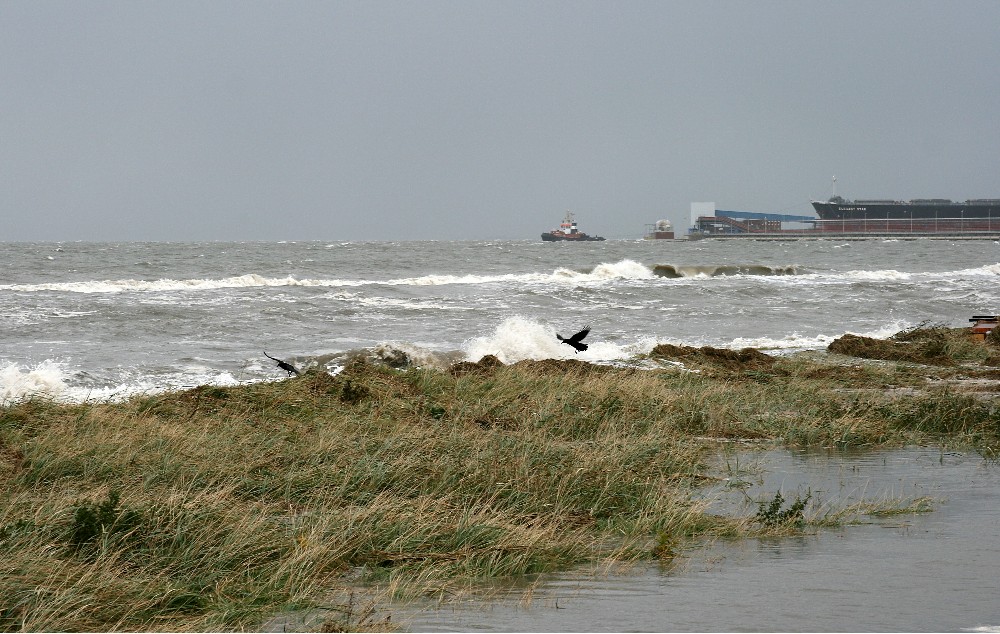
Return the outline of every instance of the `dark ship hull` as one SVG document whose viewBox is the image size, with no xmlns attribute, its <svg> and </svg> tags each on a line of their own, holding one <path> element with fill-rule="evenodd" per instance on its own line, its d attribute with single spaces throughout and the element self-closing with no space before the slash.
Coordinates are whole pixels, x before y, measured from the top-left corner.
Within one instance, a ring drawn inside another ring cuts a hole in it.
<svg viewBox="0 0 1000 634">
<path fill-rule="evenodd" d="M 541 237 L 543 241 L 568 241 L 572 242 L 581 241 L 604 241 L 605 237 L 593 236 L 580 232 L 572 233 L 565 233 L 561 231 L 555 230 L 554 231 L 542 233 Z"/>
<path fill-rule="evenodd" d="M 961 202 L 939 199 L 922 199 L 907 201 L 877 200 L 861 200 L 851 201 L 836 197 L 826 202 L 811 202 L 819 218 L 816 222 L 816 230 L 836 232 L 900 232 L 915 233 L 994 232 L 1000 230 L 1000 199 L 980 199 Z"/>
</svg>

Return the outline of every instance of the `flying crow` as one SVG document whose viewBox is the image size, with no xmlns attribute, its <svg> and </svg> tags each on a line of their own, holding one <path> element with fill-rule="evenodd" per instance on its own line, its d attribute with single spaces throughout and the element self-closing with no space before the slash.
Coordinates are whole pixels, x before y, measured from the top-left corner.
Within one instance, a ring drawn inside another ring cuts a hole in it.
<svg viewBox="0 0 1000 634">
<path fill-rule="evenodd" d="M 269 355 L 264 350 L 264 355 L 273 360 L 277 362 L 277 367 L 287 372 L 288 376 L 297 375 L 301 373 L 296 369 L 293 365 L 282 360 L 276 358 Z"/>
<path fill-rule="evenodd" d="M 588 345 L 581 342 L 589 333 L 591 328 L 588 325 L 587 327 L 568 338 L 565 338 L 558 334 L 556 336 L 561 342 L 569 345 L 576 349 L 577 353 L 588 349 Z"/>
</svg>

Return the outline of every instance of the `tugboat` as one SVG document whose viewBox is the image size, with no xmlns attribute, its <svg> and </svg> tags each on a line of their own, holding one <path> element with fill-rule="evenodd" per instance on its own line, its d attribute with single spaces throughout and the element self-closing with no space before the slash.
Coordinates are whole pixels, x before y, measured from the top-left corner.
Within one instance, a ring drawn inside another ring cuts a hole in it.
<svg viewBox="0 0 1000 634">
<path fill-rule="evenodd" d="M 591 236 L 585 233 L 578 231 L 576 222 L 573 218 L 573 213 L 567 210 L 566 215 L 559 228 L 541 234 L 542 241 L 604 241 L 605 237 L 595 236 Z"/>
</svg>

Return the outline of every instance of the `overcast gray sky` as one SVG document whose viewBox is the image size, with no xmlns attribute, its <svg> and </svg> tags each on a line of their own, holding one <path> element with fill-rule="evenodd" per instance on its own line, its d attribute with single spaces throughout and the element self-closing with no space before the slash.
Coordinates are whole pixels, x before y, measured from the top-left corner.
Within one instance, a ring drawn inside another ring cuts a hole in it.
<svg viewBox="0 0 1000 634">
<path fill-rule="evenodd" d="M 196 1 L 142 2 L 3 0 L 0 11 L 0 240 L 266 240 L 535 239 L 573 209 L 583 231 L 613 237 L 641 237 L 646 225 L 664 217 L 686 228 L 691 201 L 713 201 L 722 209 L 812 214 L 809 199 L 830 197 L 832 176 L 837 175 L 837 193 L 852 198 L 1000 198 L 1000 1 L 656 2 L 516 1 L 324 2 Z"/>
</svg>

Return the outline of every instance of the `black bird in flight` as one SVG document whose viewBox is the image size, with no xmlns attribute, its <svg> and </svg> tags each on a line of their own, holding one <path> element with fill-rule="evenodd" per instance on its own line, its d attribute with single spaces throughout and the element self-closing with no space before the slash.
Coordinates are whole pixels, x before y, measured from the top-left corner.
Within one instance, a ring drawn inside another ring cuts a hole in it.
<svg viewBox="0 0 1000 634">
<path fill-rule="evenodd" d="M 287 372 L 288 376 L 297 375 L 301 373 L 296 369 L 293 365 L 282 360 L 276 358 L 269 355 L 264 350 L 264 355 L 272 360 L 277 362 L 277 367 Z"/>
<path fill-rule="evenodd" d="M 582 341 L 589 333 L 591 329 L 589 325 L 569 338 L 565 338 L 558 334 L 556 336 L 561 342 L 569 345 L 576 349 L 576 352 L 584 351 L 588 349 L 588 344 L 582 343 Z"/>
</svg>

